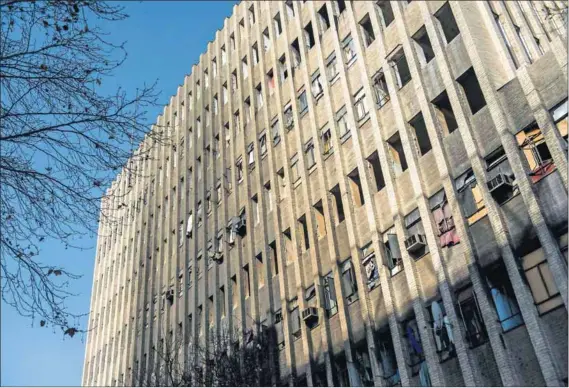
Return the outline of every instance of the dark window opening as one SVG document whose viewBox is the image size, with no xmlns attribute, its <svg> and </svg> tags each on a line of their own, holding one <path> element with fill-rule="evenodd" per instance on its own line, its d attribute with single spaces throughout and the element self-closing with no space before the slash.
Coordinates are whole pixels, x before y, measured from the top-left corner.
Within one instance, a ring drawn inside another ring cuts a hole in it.
<svg viewBox="0 0 569 388">
<path fill-rule="evenodd" d="M 310 244 L 308 228 L 305 214 L 298 219 L 299 225 L 301 229 L 303 237 L 305 251 L 306 250 L 310 248 Z"/>
<path fill-rule="evenodd" d="M 430 314 L 430 321 L 436 349 L 440 363 L 456 356 L 456 347 L 454 343 L 454 333 L 456 332 L 450 322 L 449 318 L 441 301 L 434 301 L 428 310 Z"/>
<path fill-rule="evenodd" d="M 304 29 L 304 33 L 305 43 L 308 49 L 311 49 L 315 44 L 314 35 L 312 25 L 313 24 L 309 23 L 308 24 Z"/>
<path fill-rule="evenodd" d="M 390 330 L 388 327 L 385 331 L 381 331 L 378 335 L 378 349 L 379 361 L 382 372 L 382 377 L 384 381 L 384 386 L 396 386 L 401 384 L 396 357 Z"/>
<path fill-rule="evenodd" d="M 435 107 L 435 112 L 438 120 L 441 126 L 443 131 L 443 135 L 447 135 L 453 132 L 458 128 L 458 124 L 455 117 L 451 104 L 446 91 L 443 92 L 431 102 Z"/>
<path fill-rule="evenodd" d="M 247 263 L 243 268 L 243 274 L 245 282 L 244 288 L 246 298 L 250 296 L 250 277 L 249 266 Z"/>
<path fill-rule="evenodd" d="M 377 151 L 376 151 L 367 158 L 368 166 L 372 171 L 376 185 L 376 190 L 379 191 L 385 187 L 385 183 Z"/>
<path fill-rule="evenodd" d="M 344 0 L 337 0 L 336 2 L 337 6 L 338 14 L 340 14 L 345 11 L 346 7 L 345 2 Z"/>
<path fill-rule="evenodd" d="M 318 16 L 320 27 L 320 32 L 322 33 L 326 31 L 330 26 L 330 20 L 328 14 L 326 5 L 323 5 L 318 11 Z"/>
<path fill-rule="evenodd" d="M 297 68 L 300 64 L 302 60 L 300 50 L 300 46 L 297 38 L 293 41 L 291 45 L 292 51 L 292 59 L 291 64 L 293 68 Z"/>
<path fill-rule="evenodd" d="M 524 324 L 517 301 L 504 264 L 501 261 L 497 264 L 485 269 L 484 273 L 487 285 L 493 301 L 498 317 L 500 323 L 504 332 L 506 332 Z"/>
<path fill-rule="evenodd" d="M 407 170 L 408 168 L 399 133 L 396 133 L 387 141 L 391 158 L 392 167 L 396 175 L 397 175 Z"/>
<path fill-rule="evenodd" d="M 336 208 L 337 223 L 341 223 L 345 219 L 345 215 L 344 215 L 342 199 L 340 191 L 339 185 L 337 185 L 329 192 L 333 195 Z"/>
<path fill-rule="evenodd" d="M 279 274 L 278 255 L 275 241 L 273 241 L 273 242 L 269 244 L 270 249 L 271 261 L 273 264 L 273 275 L 277 275 Z"/>
<path fill-rule="evenodd" d="M 346 299 L 348 303 L 351 303 L 358 299 L 358 295 L 357 293 L 358 289 L 356 280 L 355 271 L 351 259 L 347 259 L 341 266 L 341 274 L 342 286 L 344 290 Z"/>
<path fill-rule="evenodd" d="M 444 6 L 440 8 L 434 16 L 439 20 L 447 43 L 450 43 L 460 32 L 454 16 L 450 6 L 449 2 L 446 2 Z"/>
<path fill-rule="evenodd" d="M 426 125 L 422 113 L 420 113 L 412 119 L 409 123 L 413 128 L 415 132 L 415 136 L 416 144 L 418 148 L 420 155 L 425 155 L 432 148 L 426 127 Z"/>
<path fill-rule="evenodd" d="M 432 48 L 432 46 L 426 29 L 424 25 L 423 27 L 419 29 L 417 33 L 414 34 L 412 38 L 416 44 L 421 50 L 416 50 L 421 53 L 425 63 L 429 63 L 435 56 Z"/>
<path fill-rule="evenodd" d="M 362 187 L 361 182 L 357 168 L 352 171 L 352 172 L 348 174 L 349 181 L 352 194 L 352 198 L 356 207 L 360 207 L 365 204 L 365 201 Z"/>
<path fill-rule="evenodd" d="M 469 105 L 472 114 L 476 113 L 485 106 L 486 106 L 486 102 L 481 89 L 476 75 L 472 67 L 468 70 L 457 79 L 457 81 L 462 87 Z"/>
<path fill-rule="evenodd" d="M 457 293 L 458 310 L 465 330 L 465 338 L 470 348 L 476 347 L 486 342 L 488 338 L 484 322 L 482 316 L 481 311 L 474 292 L 470 286 L 458 292 Z"/>
<path fill-rule="evenodd" d="M 325 222 L 324 211 L 322 203 L 320 199 L 314 206 L 315 212 L 316 226 L 318 238 L 324 237 L 326 234 L 326 226 Z"/>
<path fill-rule="evenodd" d="M 394 16 L 392 8 L 389 0 L 382 0 L 377 3 L 381 11 L 381 15 L 382 15 L 385 27 L 389 26 L 393 21 L 394 20 Z"/>
<path fill-rule="evenodd" d="M 411 75 L 405 55 L 403 53 L 402 49 L 394 58 L 392 62 L 392 66 L 395 72 L 396 80 L 399 90 L 408 83 L 412 79 Z"/>
<path fill-rule="evenodd" d="M 359 22 L 364 39 L 365 45 L 367 47 L 375 40 L 375 36 L 369 15 L 370 14 L 366 14 L 363 19 Z"/>
</svg>

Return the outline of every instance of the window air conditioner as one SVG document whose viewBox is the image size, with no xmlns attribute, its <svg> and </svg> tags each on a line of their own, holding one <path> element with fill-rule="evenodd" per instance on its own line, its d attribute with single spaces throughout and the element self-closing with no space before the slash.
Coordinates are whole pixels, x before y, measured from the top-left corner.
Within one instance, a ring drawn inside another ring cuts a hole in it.
<svg viewBox="0 0 569 388">
<path fill-rule="evenodd" d="M 305 322 L 307 322 L 318 319 L 318 311 L 316 307 L 309 307 L 302 311 L 302 317 Z"/>
<path fill-rule="evenodd" d="M 414 234 L 410 236 L 405 240 L 405 245 L 408 252 L 410 253 L 414 252 L 423 247 L 426 246 L 426 241 L 424 236 L 420 234 Z"/>
<path fill-rule="evenodd" d="M 491 193 L 500 189 L 509 188 L 513 187 L 512 186 L 512 181 L 510 177 L 502 173 L 500 173 L 495 177 L 488 182 L 487 184 L 488 188 Z"/>
</svg>

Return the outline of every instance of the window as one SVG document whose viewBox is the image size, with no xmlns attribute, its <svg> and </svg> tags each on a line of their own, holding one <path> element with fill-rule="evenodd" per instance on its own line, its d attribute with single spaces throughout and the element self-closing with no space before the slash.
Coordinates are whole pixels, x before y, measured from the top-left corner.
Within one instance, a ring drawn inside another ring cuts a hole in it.
<svg viewBox="0 0 569 388">
<path fill-rule="evenodd" d="M 285 124 L 286 128 L 290 131 L 294 128 L 294 121 L 291 102 L 290 104 L 289 102 L 284 108 L 284 116 Z"/>
<path fill-rule="evenodd" d="M 517 134 L 516 136 L 518 143 L 524 154 L 531 170 L 530 175 L 532 182 L 536 182 L 555 169 L 551 154 L 548 148 L 543 134 L 535 122 L 528 127 Z"/>
<path fill-rule="evenodd" d="M 370 241 L 370 243 L 362 248 L 362 264 L 365 270 L 368 290 L 372 290 L 374 288 L 379 285 L 379 275 L 376 261 L 375 252 L 374 252 Z"/>
<path fill-rule="evenodd" d="M 287 11 L 287 15 L 289 19 L 293 19 L 295 16 L 294 7 L 293 9 L 293 4 L 292 0 L 286 0 L 285 2 L 285 6 Z"/>
<path fill-rule="evenodd" d="M 381 70 L 373 76 L 372 83 L 373 81 L 372 89 L 374 93 L 376 103 L 379 108 L 385 105 L 390 99 L 384 73 L 383 74 L 383 70 Z"/>
<path fill-rule="evenodd" d="M 326 5 L 323 5 L 318 11 L 317 16 L 318 18 L 319 30 L 322 35 L 326 30 L 328 30 L 330 26 L 330 21 L 329 19 L 327 10 Z"/>
<path fill-rule="evenodd" d="M 223 199 L 223 193 L 221 181 L 219 181 L 216 187 L 216 192 L 217 204 L 220 205 Z"/>
<path fill-rule="evenodd" d="M 269 212 L 273 210 L 273 197 L 272 193 L 271 186 L 270 182 L 267 182 L 264 186 L 265 199 L 265 203 L 267 204 Z"/>
<path fill-rule="evenodd" d="M 303 33 L 304 31 L 304 36 L 305 42 L 307 49 L 311 49 L 315 44 L 314 35 L 312 25 L 313 24 L 309 23 L 305 26 Z"/>
<path fill-rule="evenodd" d="M 458 127 L 452 107 L 446 91 L 444 91 L 431 102 L 435 108 L 435 114 L 441 127 L 443 136 L 445 136 L 455 131 Z"/>
<path fill-rule="evenodd" d="M 332 2 L 333 11 L 335 16 L 339 16 L 342 12 L 344 12 L 346 8 L 344 0 L 336 0 Z"/>
<path fill-rule="evenodd" d="M 203 109 L 205 109 L 205 123 L 206 127 L 210 126 L 211 124 L 211 117 L 209 109 L 209 106 L 207 106 Z"/>
<path fill-rule="evenodd" d="M 293 76 L 294 74 L 294 69 L 298 68 L 302 60 L 298 39 L 296 39 L 292 42 L 291 47 L 292 58 L 291 62 L 293 69 Z"/>
<path fill-rule="evenodd" d="M 233 116 L 233 126 L 235 129 L 236 134 L 240 133 L 240 122 L 239 111 L 236 111 Z"/>
<path fill-rule="evenodd" d="M 365 204 L 365 201 L 361 184 L 361 182 L 357 168 L 348 174 L 348 175 L 353 202 L 355 207 L 360 207 Z"/>
<path fill-rule="evenodd" d="M 408 359 L 409 367 L 413 368 L 423 364 L 424 360 L 424 355 L 421 343 L 420 335 L 415 317 L 414 316 L 402 324 L 403 326 L 404 335 L 407 339 L 406 343 L 407 347 Z M 428 375 L 428 369 L 427 372 L 427 377 Z"/>
<path fill-rule="evenodd" d="M 363 88 L 354 96 L 354 104 L 356 116 L 357 121 L 361 121 L 367 117 L 369 112 L 369 108 L 368 106 L 366 97 Z"/>
<path fill-rule="evenodd" d="M 222 87 L 222 95 L 223 103 L 225 106 L 228 102 L 228 94 L 227 83 L 224 83 Z"/>
<path fill-rule="evenodd" d="M 532 293 L 534 301 L 540 315 L 542 315 L 558 307 L 563 306 L 563 300 L 555 283 L 544 252 L 542 247 L 521 258 L 526 278 Z"/>
<path fill-rule="evenodd" d="M 277 38 L 282 32 L 282 28 L 280 16 L 280 13 L 277 13 L 273 20 L 274 23 L 275 35 Z"/>
<path fill-rule="evenodd" d="M 376 190 L 379 191 L 385 187 L 385 183 L 380 164 L 378 152 L 376 151 L 366 159 L 368 167 L 372 172 L 376 186 Z"/>
<path fill-rule="evenodd" d="M 412 119 L 409 123 L 410 126 L 413 127 L 415 135 L 415 143 L 417 147 L 418 151 L 421 156 L 426 154 L 432 148 L 422 113 L 420 113 Z"/>
<path fill-rule="evenodd" d="M 356 280 L 355 271 L 352 264 L 351 259 L 347 259 L 341 266 L 341 271 L 342 287 L 343 287 L 347 302 L 351 303 L 358 299 L 357 291 L 358 289 Z"/>
<path fill-rule="evenodd" d="M 266 135 L 264 132 L 259 138 L 259 147 L 261 155 L 262 156 L 266 154 L 267 152 Z"/>
<path fill-rule="evenodd" d="M 336 215 L 337 223 L 340 223 L 344 221 L 345 217 L 343 209 L 343 205 L 342 198 L 339 185 L 335 185 L 330 191 L 333 197 L 336 211 Z"/>
<path fill-rule="evenodd" d="M 323 95 L 323 87 L 321 81 L 321 77 L 319 72 L 316 72 L 316 73 L 312 75 L 311 87 L 311 91 L 313 96 L 316 100 L 321 96 Z"/>
<path fill-rule="evenodd" d="M 247 148 L 248 160 L 248 165 L 250 169 L 254 167 L 255 163 L 254 147 L 254 143 L 250 143 Z"/>
<path fill-rule="evenodd" d="M 273 140 L 273 144 L 276 145 L 280 142 L 280 136 L 279 123 L 278 119 L 275 119 L 271 125 L 271 133 Z"/>
<path fill-rule="evenodd" d="M 244 287 L 245 298 L 248 298 L 250 295 L 250 279 L 249 266 L 247 263 L 243 268 Z"/>
<path fill-rule="evenodd" d="M 251 198 L 252 203 L 253 217 L 254 224 L 258 224 L 260 223 L 259 206 L 258 197 L 259 196 L 255 195 Z"/>
<path fill-rule="evenodd" d="M 396 176 L 407 170 L 407 165 L 405 156 L 399 133 L 395 133 L 388 141 L 387 140 L 390 157 L 392 168 Z"/>
<path fill-rule="evenodd" d="M 227 54 L 226 49 L 224 44 L 221 48 L 221 53 L 222 65 L 225 65 L 227 62 Z"/>
<path fill-rule="evenodd" d="M 493 16 L 501 36 L 505 44 L 508 51 L 508 53 L 516 69 L 520 66 L 513 52 L 512 46 L 510 41 L 505 31 L 505 29 L 502 21 L 499 15 L 494 12 L 493 11 Z"/>
<path fill-rule="evenodd" d="M 338 77 L 339 79 L 339 71 L 337 65 L 337 61 L 336 56 L 334 53 L 329 57 L 327 58 L 326 65 L 328 81 L 332 84 Z"/>
<path fill-rule="evenodd" d="M 550 112 L 558 130 L 560 135 L 564 138 L 565 142 L 567 142 L 568 137 L 567 114 L 568 110 L 567 109 L 567 98 L 565 100 L 552 109 Z"/>
<path fill-rule="evenodd" d="M 267 80 L 267 86 L 269 91 L 269 95 L 272 96 L 274 94 L 275 90 L 275 80 L 272 68 L 267 74 L 266 78 Z"/>
<path fill-rule="evenodd" d="M 258 254 L 255 261 L 256 265 L 256 270 L 258 282 L 258 287 L 260 288 L 264 286 L 265 284 L 265 272 L 263 264 L 262 254 Z"/>
<path fill-rule="evenodd" d="M 454 342 L 454 329 L 445 311 L 443 304 L 437 301 L 434 301 L 429 308 L 430 317 L 430 321 L 432 325 L 432 331 L 434 338 L 437 353 L 441 362 L 456 356 L 456 350 Z"/>
<path fill-rule="evenodd" d="M 241 183 L 243 180 L 243 169 L 242 158 L 240 157 L 236 163 L 237 173 L 238 183 Z"/>
<path fill-rule="evenodd" d="M 336 114 L 337 119 L 337 123 L 339 128 L 339 135 L 342 140 L 347 138 L 350 133 L 351 129 L 348 123 L 347 114 L 345 106 Z"/>
<path fill-rule="evenodd" d="M 221 300 L 221 317 L 225 317 L 226 315 L 226 307 L 225 294 L 225 290 L 224 286 L 221 286 L 220 289 L 219 297 Z"/>
<path fill-rule="evenodd" d="M 484 107 L 486 104 L 484 97 L 477 78 L 473 68 L 472 67 L 462 75 L 461 75 L 457 81 L 462 87 L 465 94 L 472 113 L 474 114 Z"/>
<path fill-rule="evenodd" d="M 263 44 L 265 52 L 268 51 L 271 45 L 271 43 L 268 28 L 266 28 L 263 32 Z"/>
<path fill-rule="evenodd" d="M 471 225 L 475 222 L 484 217 L 487 213 L 480 188 L 472 170 L 470 170 L 455 180 L 458 194 L 458 199 L 460 203 L 465 217 L 468 219 L 469 225 Z"/>
<path fill-rule="evenodd" d="M 434 58 L 434 54 L 431 43 L 426 30 L 425 25 L 419 29 L 417 33 L 414 34 L 412 38 L 415 43 L 416 48 L 420 61 L 423 66 L 428 63 Z"/>
<path fill-rule="evenodd" d="M 196 93 L 196 98 L 199 99 L 201 98 L 201 90 L 200 83 L 199 79 L 196 83 L 196 89 L 197 95 Z"/>
<path fill-rule="evenodd" d="M 370 46 L 373 41 L 375 40 L 375 36 L 369 15 L 370 14 L 366 14 L 363 19 L 359 22 L 361 32 L 364 38 L 364 42 L 366 47 Z"/>
<path fill-rule="evenodd" d="M 324 277 L 323 282 L 324 301 L 324 305 L 326 313 L 329 318 L 335 315 L 338 311 L 337 299 L 335 291 L 334 279 L 331 271 L 329 274 Z"/>
<path fill-rule="evenodd" d="M 324 213 L 323 205 L 321 200 L 314 205 L 315 212 L 313 213 L 315 214 L 316 226 L 317 234 L 318 238 L 321 238 L 325 236 L 327 232 L 326 231 L 326 227 Z"/>
<path fill-rule="evenodd" d="M 278 256 L 277 255 L 276 245 L 275 241 L 274 241 L 269 244 L 271 260 L 271 262 L 273 265 L 273 276 L 275 276 L 279 274 Z"/>
<path fill-rule="evenodd" d="M 459 317 L 462 321 L 465 331 L 465 338 L 470 348 L 476 347 L 486 342 L 488 338 L 485 326 L 476 296 L 470 285 L 468 287 L 457 292 L 457 297 Z"/>
<path fill-rule="evenodd" d="M 532 60 L 533 62 L 533 57 L 530 50 L 528 45 L 520 28 L 520 27 L 514 24 L 513 26 L 516 33 L 518 37 L 519 38 L 525 53 L 531 64 Z"/>
<path fill-rule="evenodd" d="M 237 306 L 238 302 L 238 288 L 237 279 L 236 275 L 235 275 L 231 277 L 231 290 L 232 300 L 232 304 L 234 308 Z"/>
<path fill-rule="evenodd" d="M 232 93 L 236 93 L 235 92 L 238 88 L 238 82 L 237 73 L 235 69 L 232 73 L 231 78 L 231 89 Z"/>
<path fill-rule="evenodd" d="M 248 78 L 248 66 L 247 59 L 245 56 L 242 60 L 242 69 L 243 77 L 244 79 Z"/>
<path fill-rule="evenodd" d="M 391 65 L 394 71 L 398 88 L 400 89 L 408 83 L 411 79 L 411 75 L 406 58 L 402 50 L 400 50 L 394 57 L 392 61 L 391 60 Z"/>
<path fill-rule="evenodd" d="M 236 49 L 235 38 L 234 34 L 233 33 L 230 35 L 230 39 L 231 49 L 234 50 Z"/>
<path fill-rule="evenodd" d="M 249 19 L 249 23 L 250 25 L 255 24 L 255 20 L 254 5 L 253 5 L 249 8 L 248 13 Z"/>
<path fill-rule="evenodd" d="M 429 204 L 435 223 L 435 229 L 439 238 L 439 241 L 442 248 L 454 245 L 461 242 L 456 229 L 451 209 L 443 189 L 429 199 Z"/>
<path fill-rule="evenodd" d="M 291 159 L 291 179 L 292 183 L 294 183 L 300 179 L 300 172 L 298 162 L 298 154 L 295 154 Z"/>
<path fill-rule="evenodd" d="M 448 1 L 436 12 L 435 16 L 439 22 L 447 43 L 450 43 L 460 32 L 454 16 Z"/>
<path fill-rule="evenodd" d="M 217 77 L 217 61 L 215 57 L 212 61 L 212 75 L 214 79 Z"/>
<path fill-rule="evenodd" d="M 279 60 L 279 66 L 281 83 L 285 81 L 288 77 L 288 70 L 287 68 L 285 55 L 283 54 Z"/>
<path fill-rule="evenodd" d="M 501 262 L 488 268 L 484 271 L 486 282 L 490 291 L 498 317 L 500 323 L 504 332 L 511 330 L 523 324 L 523 320 L 506 270 L 504 264 Z"/>
<path fill-rule="evenodd" d="M 333 148 L 331 136 L 331 132 L 330 128 L 327 128 L 322 130 L 321 134 L 322 142 L 323 154 L 325 155 L 330 154 L 333 150 Z"/>
<path fill-rule="evenodd" d="M 356 51 L 355 42 L 352 38 L 350 34 L 349 36 L 344 39 L 342 44 L 343 50 L 344 60 L 347 66 L 351 65 L 355 60 L 356 56 Z"/>
<path fill-rule="evenodd" d="M 299 309 L 297 300 L 296 298 L 289 303 L 290 307 L 289 308 L 291 327 L 291 333 L 296 339 L 300 338 L 301 334 L 301 322 Z"/>
<path fill-rule="evenodd" d="M 204 72 L 204 86 L 206 89 L 209 88 L 209 77 L 207 69 L 205 69 Z"/>
<path fill-rule="evenodd" d="M 377 5 L 379 6 L 381 12 L 380 12 L 382 17 L 384 26 L 386 27 L 390 25 L 393 21 L 394 20 L 394 16 L 392 8 L 389 0 L 381 0 L 383 1 L 378 1 Z"/>
<path fill-rule="evenodd" d="M 258 84 L 255 90 L 256 98 L 256 110 L 259 110 L 264 104 L 263 96 L 262 92 L 262 88 L 261 84 Z"/>
<path fill-rule="evenodd" d="M 310 169 L 316 164 L 314 153 L 314 144 L 311 138 L 305 146 L 306 160 L 307 164 L 307 168 Z"/>
<path fill-rule="evenodd" d="M 303 90 L 298 97 L 299 106 L 300 110 L 300 115 L 303 115 L 307 113 L 308 109 L 308 105 L 307 101 L 306 92 L 307 91 Z"/>
<path fill-rule="evenodd" d="M 256 42 L 255 42 L 252 47 L 252 55 L 253 59 L 252 61 L 254 66 L 258 64 L 259 60 L 258 46 Z"/>
</svg>

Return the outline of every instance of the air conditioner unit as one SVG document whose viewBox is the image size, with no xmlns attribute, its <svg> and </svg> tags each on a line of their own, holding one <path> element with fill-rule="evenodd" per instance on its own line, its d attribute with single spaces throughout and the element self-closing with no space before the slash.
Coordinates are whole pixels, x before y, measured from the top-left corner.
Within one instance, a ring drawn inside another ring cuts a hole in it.
<svg viewBox="0 0 569 388">
<path fill-rule="evenodd" d="M 495 177 L 488 182 L 487 184 L 488 188 L 491 193 L 498 190 L 506 188 L 511 188 L 512 186 L 512 181 L 510 177 L 502 173 L 500 173 Z"/>
<path fill-rule="evenodd" d="M 414 252 L 423 247 L 426 246 L 426 241 L 424 236 L 420 234 L 414 234 L 410 236 L 405 240 L 405 245 L 408 252 L 410 253 Z"/>
<path fill-rule="evenodd" d="M 316 319 L 317 321 L 318 317 L 318 309 L 315 307 L 309 307 L 304 310 L 303 309 L 302 316 L 303 320 L 306 322 Z"/>
</svg>

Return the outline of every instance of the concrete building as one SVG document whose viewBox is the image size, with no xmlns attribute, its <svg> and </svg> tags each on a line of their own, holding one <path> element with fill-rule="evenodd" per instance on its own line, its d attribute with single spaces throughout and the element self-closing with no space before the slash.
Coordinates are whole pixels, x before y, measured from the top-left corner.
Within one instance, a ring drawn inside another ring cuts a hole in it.
<svg viewBox="0 0 569 388">
<path fill-rule="evenodd" d="M 567 15 L 562 1 L 308 1 L 240 2 L 158 118 L 154 131 L 163 130 L 172 141 L 151 148 L 152 157 L 136 160 L 137 177 L 121 172 L 113 186 L 115 194 L 102 203 L 120 222 L 100 225 L 83 385 L 129 385 L 141 380 L 141 374 L 158 364 L 151 359 L 152 346 L 172 337 L 186 344 L 206 339 L 214 332 L 228 327 L 234 341 L 244 342 L 249 329 L 275 328 L 276 379 L 279 384 L 312 385 L 437 385 L 567 385 Z"/>
</svg>

